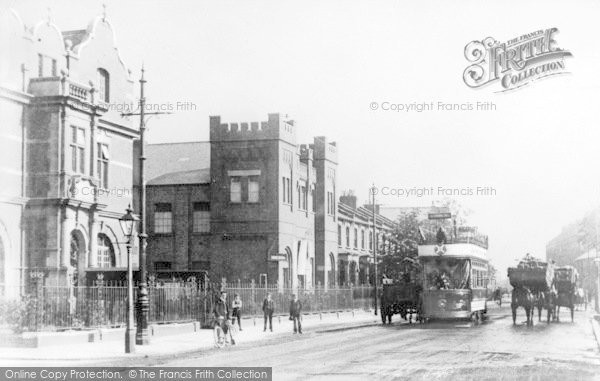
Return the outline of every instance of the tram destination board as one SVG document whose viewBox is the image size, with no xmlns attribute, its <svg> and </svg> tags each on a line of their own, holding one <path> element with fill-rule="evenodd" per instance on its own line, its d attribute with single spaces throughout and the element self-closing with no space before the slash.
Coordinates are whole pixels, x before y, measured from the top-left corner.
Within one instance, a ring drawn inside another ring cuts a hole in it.
<svg viewBox="0 0 600 381">
<path fill-rule="evenodd" d="M 430 213 L 428 214 L 428 218 L 429 220 L 442 219 L 450 219 L 451 217 L 451 213 L 447 212 L 448 213 Z"/>
</svg>

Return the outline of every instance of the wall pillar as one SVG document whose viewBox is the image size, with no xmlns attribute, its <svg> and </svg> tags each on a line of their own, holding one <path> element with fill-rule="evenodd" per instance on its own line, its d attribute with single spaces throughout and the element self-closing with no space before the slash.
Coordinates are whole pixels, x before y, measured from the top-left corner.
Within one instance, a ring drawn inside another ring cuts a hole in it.
<svg viewBox="0 0 600 381">
<path fill-rule="evenodd" d="M 89 250 L 87 258 L 88 259 L 87 263 L 88 267 L 94 267 L 94 268 L 98 266 L 97 259 L 98 245 L 99 223 L 97 214 L 95 210 L 91 210 L 90 213 L 90 241 L 88 246 Z"/>
</svg>

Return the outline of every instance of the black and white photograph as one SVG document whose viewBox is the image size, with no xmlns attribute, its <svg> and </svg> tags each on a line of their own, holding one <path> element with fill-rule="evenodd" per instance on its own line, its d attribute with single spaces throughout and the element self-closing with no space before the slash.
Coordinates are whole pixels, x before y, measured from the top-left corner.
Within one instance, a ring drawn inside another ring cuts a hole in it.
<svg viewBox="0 0 600 381">
<path fill-rule="evenodd" d="M 600 0 L 507 0 L 0 0 L 0 381 L 405 380 L 600 380 L 600 35 L 597 31 Z"/>
</svg>

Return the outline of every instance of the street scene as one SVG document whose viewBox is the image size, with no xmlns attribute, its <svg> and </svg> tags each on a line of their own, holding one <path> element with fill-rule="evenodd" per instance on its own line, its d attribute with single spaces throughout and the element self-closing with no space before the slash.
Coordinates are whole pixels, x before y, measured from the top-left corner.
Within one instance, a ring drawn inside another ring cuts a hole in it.
<svg viewBox="0 0 600 381">
<path fill-rule="evenodd" d="M 509 21 L 496 16 L 513 11 L 505 2 L 491 1 L 485 8 L 468 3 L 375 1 L 236 1 L 0 0 L 0 380 L 365 380 L 600 380 L 600 181 L 593 168 L 600 161 L 597 101 L 600 42 L 588 32 L 600 7 L 595 1 L 526 1 Z"/>
</svg>

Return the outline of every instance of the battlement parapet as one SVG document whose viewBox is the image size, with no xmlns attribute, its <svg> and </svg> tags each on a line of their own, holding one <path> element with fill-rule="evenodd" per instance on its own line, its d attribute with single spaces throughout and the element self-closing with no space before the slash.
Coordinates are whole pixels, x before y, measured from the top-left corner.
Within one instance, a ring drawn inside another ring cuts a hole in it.
<svg viewBox="0 0 600 381">
<path fill-rule="evenodd" d="M 314 152 L 314 160 L 327 160 L 338 164 L 338 148 L 336 142 L 329 142 L 326 137 L 322 136 L 314 137 L 314 143 L 310 146 Z"/>
<path fill-rule="evenodd" d="M 221 123 L 221 116 L 210 116 L 210 141 L 227 141 L 260 140 L 271 140 L 276 139 L 283 140 L 290 143 L 295 144 L 295 127 L 292 122 L 286 121 L 281 119 L 279 113 L 268 114 L 268 120 L 259 122 L 225 123 Z"/>
</svg>

